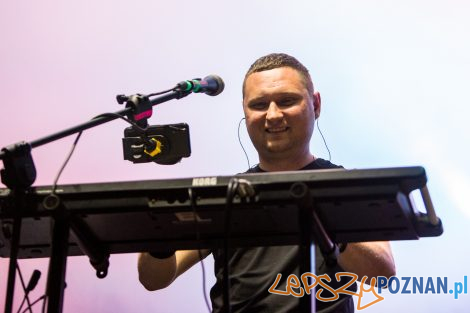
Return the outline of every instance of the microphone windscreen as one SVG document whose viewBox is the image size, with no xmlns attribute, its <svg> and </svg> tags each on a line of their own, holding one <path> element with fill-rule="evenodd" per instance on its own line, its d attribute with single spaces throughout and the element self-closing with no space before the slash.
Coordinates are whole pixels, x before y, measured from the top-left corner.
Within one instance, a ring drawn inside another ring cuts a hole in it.
<svg viewBox="0 0 470 313">
<path fill-rule="evenodd" d="M 34 270 L 32 275 L 26 288 L 26 292 L 29 292 L 33 290 L 37 285 L 41 275 L 41 272 L 38 270 Z"/>
<path fill-rule="evenodd" d="M 206 91 L 206 95 L 207 94 L 211 96 L 215 96 L 221 93 L 224 89 L 225 85 L 223 80 L 220 76 L 216 75 L 209 75 L 204 78 L 204 82 L 205 80 L 209 85 L 213 86 L 214 85 L 217 87 L 211 89 L 210 91 Z"/>
</svg>

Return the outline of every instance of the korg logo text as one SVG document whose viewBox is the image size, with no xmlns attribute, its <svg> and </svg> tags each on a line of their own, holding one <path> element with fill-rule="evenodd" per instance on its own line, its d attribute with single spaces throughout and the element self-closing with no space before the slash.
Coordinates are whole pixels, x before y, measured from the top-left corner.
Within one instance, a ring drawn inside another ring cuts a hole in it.
<svg viewBox="0 0 470 313">
<path fill-rule="evenodd" d="M 193 178 L 192 183 L 193 186 L 212 186 L 217 184 L 217 177 L 202 177 L 200 178 Z"/>
</svg>

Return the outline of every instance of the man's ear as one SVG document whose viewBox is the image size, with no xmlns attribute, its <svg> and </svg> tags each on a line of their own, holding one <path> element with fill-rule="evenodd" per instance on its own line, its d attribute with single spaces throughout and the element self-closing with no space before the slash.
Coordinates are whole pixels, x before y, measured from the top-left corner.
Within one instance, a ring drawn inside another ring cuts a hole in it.
<svg viewBox="0 0 470 313">
<path fill-rule="evenodd" d="M 320 117 L 321 109 L 321 96 L 319 92 L 317 91 L 315 91 L 313 95 L 313 100 L 315 119 L 317 119 Z"/>
</svg>

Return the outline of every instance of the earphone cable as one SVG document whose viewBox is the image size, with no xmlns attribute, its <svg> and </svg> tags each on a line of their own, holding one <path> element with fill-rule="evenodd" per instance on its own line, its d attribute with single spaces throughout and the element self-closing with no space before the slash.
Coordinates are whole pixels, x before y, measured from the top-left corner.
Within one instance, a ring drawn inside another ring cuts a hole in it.
<svg viewBox="0 0 470 313">
<path fill-rule="evenodd" d="M 239 122 L 238 126 L 238 130 L 237 134 L 240 145 L 244 153 L 247 160 L 248 167 L 248 171 L 251 167 L 248 155 L 242 143 L 240 136 L 240 130 L 241 122 L 246 119 L 243 117 Z"/>
<path fill-rule="evenodd" d="M 316 121 L 317 123 L 317 127 L 319 131 L 325 146 L 328 152 L 329 157 L 328 161 L 331 161 L 331 153 L 329 148 L 327 144 L 323 134 L 320 128 L 319 124 L 319 120 L 317 117 Z"/>
</svg>

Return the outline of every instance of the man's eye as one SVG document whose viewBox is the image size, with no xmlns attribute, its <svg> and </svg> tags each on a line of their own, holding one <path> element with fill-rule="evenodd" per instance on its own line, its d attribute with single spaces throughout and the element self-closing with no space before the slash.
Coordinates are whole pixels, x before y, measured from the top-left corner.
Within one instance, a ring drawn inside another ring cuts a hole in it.
<svg viewBox="0 0 470 313">
<path fill-rule="evenodd" d="M 283 106 L 290 106 L 296 103 L 297 101 L 297 99 L 293 98 L 285 98 L 280 101 L 280 105 Z"/>
<path fill-rule="evenodd" d="M 251 109 L 258 110 L 264 109 L 266 106 L 267 105 L 263 102 L 254 102 L 256 103 L 251 103 L 249 106 Z"/>
</svg>

